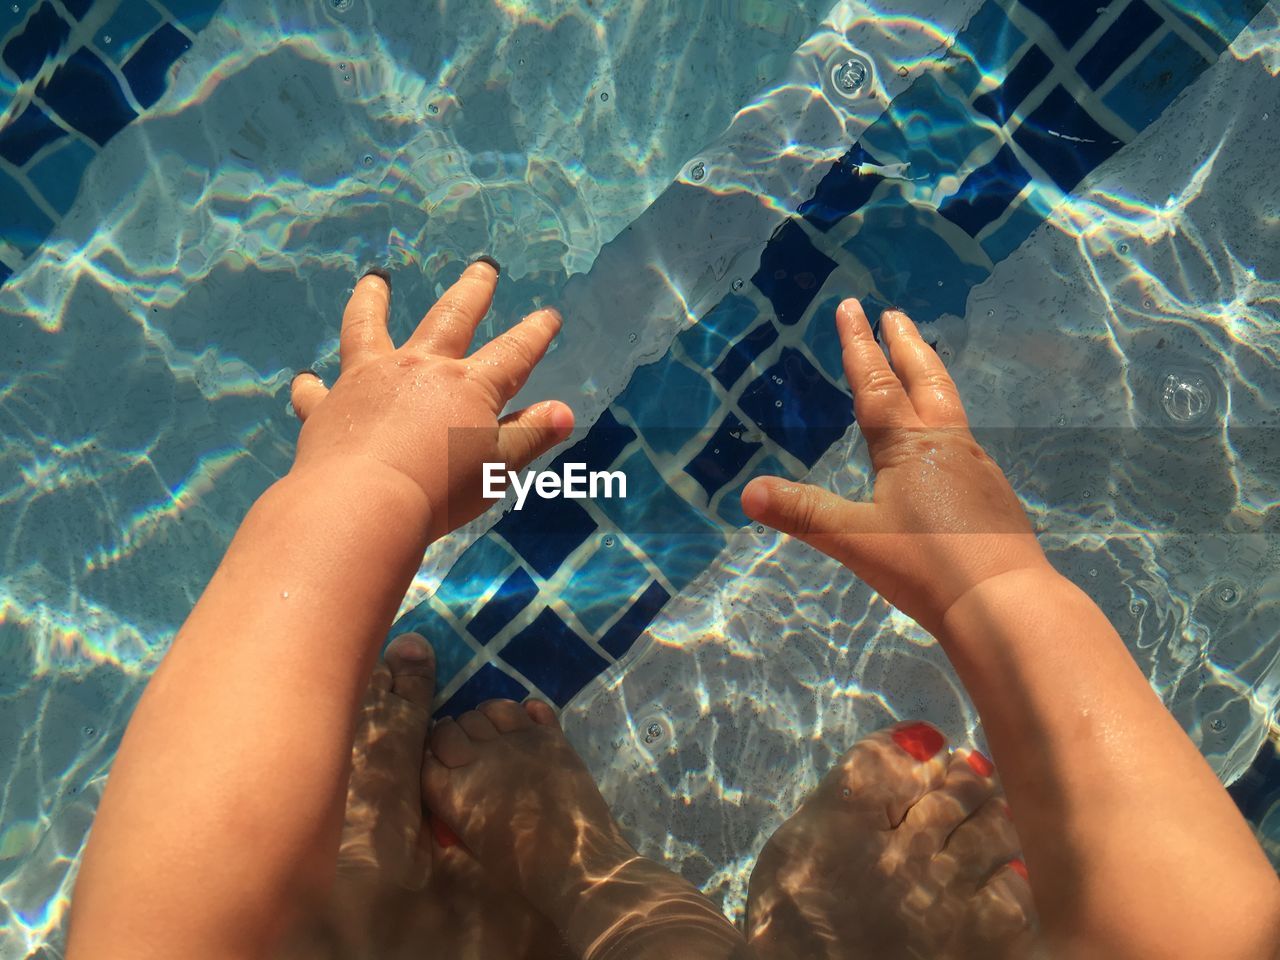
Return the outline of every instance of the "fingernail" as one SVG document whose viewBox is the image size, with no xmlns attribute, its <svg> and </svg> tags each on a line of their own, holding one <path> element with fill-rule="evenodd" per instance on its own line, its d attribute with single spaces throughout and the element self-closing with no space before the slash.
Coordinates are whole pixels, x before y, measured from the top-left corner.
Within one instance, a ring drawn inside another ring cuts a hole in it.
<svg viewBox="0 0 1280 960">
<path fill-rule="evenodd" d="M 757 517 L 764 515 L 769 506 L 770 500 L 769 486 L 765 481 L 753 480 L 744 489 L 740 497 L 741 508 L 748 516 Z"/>
<path fill-rule="evenodd" d="M 436 843 L 442 848 L 448 848 L 461 844 L 460 838 L 454 833 L 450 827 L 433 814 L 430 818 L 432 832 Z"/>
<path fill-rule="evenodd" d="M 291 379 L 290 383 L 292 386 L 293 381 L 304 375 L 309 375 L 317 377 L 319 380 L 319 374 L 314 369 L 308 368 L 296 372 Z"/>
<path fill-rule="evenodd" d="M 989 777 L 994 771 L 994 765 L 986 756 L 979 751 L 974 750 L 967 753 L 966 760 L 971 769 L 981 777 Z"/>
<path fill-rule="evenodd" d="M 896 728 L 891 735 L 893 740 L 902 750 L 921 763 L 932 759 L 945 745 L 945 739 L 941 732 L 928 723 L 916 722 Z"/>
<path fill-rule="evenodd" d="M 472 261 L 472 266 L 476 263 L 485 263 L 489 265 L 500 275 L 501 273 L 501 266 L 496 259 L 491 256 L 486 254 L 482 254 Z"/>
<path fill-rule="evenodd" d="M 392 280 L 391 275 L 386 269 L 379 267 L 371 267 L 358 279 L 362 280 L 369 276 L 375 276 L 381 279 L 390 289 Z"/>
<path fill-rule="evenodd" d="M 1008 866 L 1015 872 L 1019 874 L 1024 880 L 1029 880 L 1028 870 L 1023 860 L 1019 858 L 1015 858 L 1009 862 Z"/>
</svg>

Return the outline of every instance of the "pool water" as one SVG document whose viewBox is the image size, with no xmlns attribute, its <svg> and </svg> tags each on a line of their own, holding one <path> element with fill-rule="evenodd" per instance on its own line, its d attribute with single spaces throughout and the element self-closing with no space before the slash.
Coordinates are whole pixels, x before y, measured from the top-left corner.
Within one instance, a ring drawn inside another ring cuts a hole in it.
<svg viewBox="0 0 1280 960">
<path fill-rule="evenodd" d="M 483 337 L 508 327 L 532 302 L 560 305 L 567 328 L 521 397 L 564 398 L 581 424 L 567 459 L 627 471 L 629 501 L 557 501 L 483 518 L 430 550 L 395 626 L 430 636 L 441 660 L 441 712 L 456 713 L 489 696 L 539 693 L 564 709 L 564 724 L 643 852 L 662 857 L 738 915 L 753 853 L 837 754 L 863 733 L 899 716 L 931 719 L 957 742 L 982 741 L 975 713 L 934 642 L 829 560 L 746 523 L 737 494 L 758 473 L 806 476 L 853 496 L 865 491 L 868 467 L 839 366 L 831 319 L 843 295 L 911 311 L 952 370 L 982 440 L 1011 475 L 1056 565 L 1098 599 L 1165 700 L 1278 852 L 1280 783 L 1264 748 L 1280 697 L 1274 612 L 1278 582 L 1275 336 L 1280 253 L 1270 240 L 1280 196 L 1267 166 L 1280 113 L 1280 18 L 1262 0 L 1120 0 L 1087 10 L 1049 1 L 746 2 L 408 3 L 41 0 L 0 6 L 0 365 L 0 529 L 6 554 L 0 569 L 0 956 L 57 955 L 77 856 L 128 711 L 254 498 L 288 467 L 295 433 L 286 384 L 299 367 L 335 376 L 337 316 L 355 277 L 375 263 L 394 271 L 393 333 L 402 337 L 441 288 L 481 251 L 503 262 L 503 282 Z"/>
</svg>

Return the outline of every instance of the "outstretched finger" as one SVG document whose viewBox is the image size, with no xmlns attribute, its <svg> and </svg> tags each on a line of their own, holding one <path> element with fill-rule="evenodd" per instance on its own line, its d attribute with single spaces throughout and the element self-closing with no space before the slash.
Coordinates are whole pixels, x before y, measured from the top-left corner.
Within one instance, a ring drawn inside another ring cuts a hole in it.
<svg viewBox="0 0 1280 960">
<path fill-rule="evenodd" d="M 328 390 L 315 372 L 307 369 L 295 375 L 290 385 L 291 403 L 299 420 L 304 423 L 318 405 L 328 395 Z"/>
<path fill-rule="evenodd" d="M 851 298 L 841 302 L 836 314 L 837 329 L 843 348 L 843 359 L 846 375 L 854 394 L 855 415 L 870 441 L 874 432 L 888 428 L 918 426 L 919 422 L 906 392 L 875 338 L 860 302 Z"/>
<path fill-rule="evenodd" d="M 874 505 L 847 501 L 831 492 L 810 484 L 790 482 L 778 477 L 764 476 L 754 478 L 745 487 L 741 496 L 741 508 L 749 518 L 801 539 L 825 553 L 843 561 L 850 541 L 860 535 L 878 531 Z"/>
<path fill-rule="evenodd" d="M 503 417 L 499 422 L 498 449 L 507 470 L 519 471 L 539 456 L 568 437 L 574 425 L 573 411 L 564 403 L 557 401 L 545 401 Z"/>
<path fill-rule="evenodd" d="M 967 426 L 967 419 L 955 384 L 936 352 L 922 338 L 915 324 L 901 310 L 887 310 L 882 316 L 882 329 L 889 348 L 893 367 L 904 386 L 916 413 L 926 426 L 951 427 Z"/>
<path fill-rule="evenodd" d="M 407 345 L 435 354 L 458 359 L 465 355 L 477 327 L 491 306 L 499 275 L 499 266 L 490 258 L 481 258 L 468 266 L 457 281 L 446 291 L 428 312 L 410 338 Z"/>
<path fill-rule="evenodd" d="M 548 308 L 531 314 L 513 327 L 475 352 L 468 361 L 476 373 L 492 385 L 504 404 L 512 398 L 526 382 L 533 369 L 545 354 L 562 325 L 561 317 L 556 310 Z"/>
<path fill-rule="evenodd" d="M 372 270 L 359 279 L 343 313 L 340 336 L 340 358 L 343 371 L 374 356 L 391 352 L 394 348 L 388 330 L 390 294 L 389 274 L 381 270 Z"/>
</svg>

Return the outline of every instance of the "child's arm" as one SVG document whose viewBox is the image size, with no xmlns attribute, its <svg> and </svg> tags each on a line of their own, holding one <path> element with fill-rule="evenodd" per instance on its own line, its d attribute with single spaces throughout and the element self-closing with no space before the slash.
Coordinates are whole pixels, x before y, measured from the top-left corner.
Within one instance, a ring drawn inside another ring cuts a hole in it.
<svg viewBox="0 0 1280 960">
<path fill-rule="evenodd" d="M 497 415 L 522 384 L 560 327 L 558 315 L 542 310 L 465 360 L 461 359 L 492 298 L 498 273 L 486 263 L 476 263 L 440 301 L 405 346 L 396 351 L 387 333 L 388 286 L 375 275 L 361 279 L 343 316 L 341 376 L 329 394 L 314 375 L 294 381 L 294 405 L 304 422 L 294 468 L 254 504 L 209 585 L 149 685 L 131 720 L 109 779 L 77 882 L 68 953 L 74 959 L 262 957 L 309 897 L 319 898 L 332 878 L 345 797 L 355 710 L 382 640 L 430 540 L 482 512 L 480 463 L 501 460 L 515 469 L 568 435 L 573 415 L 562 403 L 541 403 L 499 422 Z"/>
<path fill-rule="evenodd" d="M 877 476 L 872 504 L 850 503 L 816 487 L 760 477 L 743 492 L 746 514 L 796 536 L 839 560 L 939 639 L 977 706 L 1013 810 L 1045 932 L 1063 956 L 1253 959 L 1273 956 L 1280 939 L 1280 883 L 1215 775 L 1149 687 L 1114 629 L 1092 600 L 1048 565 L 1017 499 L 998 467 L 973 440 L 953 381 L 906 316 L 888 311 L 881 321 L 893 364 L 886 360 L 857 301 L 850 300 L 836 313 L 846 371 Z"/>
</svg>

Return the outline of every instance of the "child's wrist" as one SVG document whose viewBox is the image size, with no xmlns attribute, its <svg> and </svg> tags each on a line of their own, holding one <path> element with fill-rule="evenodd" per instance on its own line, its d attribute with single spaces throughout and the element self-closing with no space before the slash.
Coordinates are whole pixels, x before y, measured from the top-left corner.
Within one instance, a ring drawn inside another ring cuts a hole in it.
<svg viewBox="0 0 1280 960">
<path fill-rule="evenodd" d="M 288 473 L 273 485 L 272 491 L 287 491 L 288 497 L 318 504 L 322 510 L 348 511 L 354 503 L 362 508 L 361 512 L 394 518 L 398 529 L 417 535 L 424 550 L 432 538 L 434 514 L 430 501 L 422 487 L 398 470 L 379 461 L 367 458 L 336 458 L 330 461 L 295 464 Z"/>
</svg>

